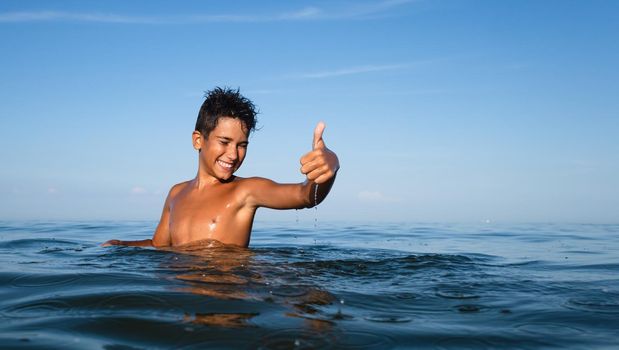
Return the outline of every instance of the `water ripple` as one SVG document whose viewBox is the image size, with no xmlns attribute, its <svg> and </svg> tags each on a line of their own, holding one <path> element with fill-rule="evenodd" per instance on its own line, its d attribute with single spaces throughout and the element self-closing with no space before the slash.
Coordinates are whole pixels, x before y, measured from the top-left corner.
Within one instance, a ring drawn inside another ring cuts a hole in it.
<svg viewBox="0 0 619 350">
<path fill-rule="evenodd" d="M 337 333 L 320 333 L 303 329 L 285 329 L 266 334 L 255 348 L 262 349 L 391 349 L 394 345 L 393 340 L 387 336 L 368 332 L 358 331 L 344 331 Z"/>
<path fill-rule="evenodd" d="M 476 294 L 471 287 L 463 286 L 440 286 L 436 293 L 437 296 L 448 299 L 475 299 L 480 297 Z"/>
<path fill-rule="evenodd" d="M 564 306 L 569 308 L 578 310 L 598 313 L 613 314 L 619 314 L 619 296 L 614 295 L 602 296 L 590 295 L 592 296 L 580 297 L 576 297 L 568 299 Z"/>
<path fill-rule="evenodd" d="M 579 336 L 585 332 L 581 329 L 575 327 L 569 326 L 563 324 L 553 323 L 537 322 L 535 323 L 527 323 L 516 325 L 515 328 L 520 331 L 531 334 L 536 335 L 542 335 L 555 337 L 560 336 Z"/>
<path fill-rule="evenodd" d="M 383 314 L 379 315 L 370 315 L 365 317 L 366 320 L 374 322 L 389 323 L 404 323 L 412 321 L 413 320 L 409 317 L 396 315 L 386 315 Z"/>
<path fill-rule="evenodd" d="M 80 273 L 62 274 L 33 274 L 29 273 L 25 274 L 19 275 L 12 279 L 9 283 L 12 287 L 40 287 L 59 286 L 68 285 L 74 283 L 84 276 Z"/>
</svg>

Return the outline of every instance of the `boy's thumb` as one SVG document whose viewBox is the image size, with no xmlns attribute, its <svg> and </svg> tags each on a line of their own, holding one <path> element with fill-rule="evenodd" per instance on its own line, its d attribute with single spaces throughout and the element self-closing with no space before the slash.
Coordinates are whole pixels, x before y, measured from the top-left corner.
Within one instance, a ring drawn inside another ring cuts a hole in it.
<svg viewBox="0 0 619 350">
<path fill-rule="evenodd" d="M 324 147 L 324 142 L 322 142 L 322 136 L 326 125 L 322 121 L 317 124 L 317 125 L 314 131 L 313 144 L 313 149 L 316 149 L 320 147 Z"/>
</svg>

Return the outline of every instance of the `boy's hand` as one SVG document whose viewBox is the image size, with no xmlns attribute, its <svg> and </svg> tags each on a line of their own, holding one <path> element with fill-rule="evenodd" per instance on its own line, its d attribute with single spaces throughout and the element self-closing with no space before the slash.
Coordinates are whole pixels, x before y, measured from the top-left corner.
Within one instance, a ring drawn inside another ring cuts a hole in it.
<svg viewBox="0 0 619 350">
<path fill-rule="evenodd" d="M 339 161 L 335 153 L 327 148 L 322 137 L 325 127 L 324 122 L 319 122 L 314 131 L 313 146 L 313 150 L 304 155 L 301 159 L 301 172 L 306 175 L 307 179 L 318 184 L 324 183 L 334 177 L 339 168 Z"/>
<path fill-rule="evenodd" d="M 105 247 L 115 245 L 121 245 L 121 241 L 120 240 L 112 239 L 107 241 L 100 245 L 103 247 Z"/>
</svg>

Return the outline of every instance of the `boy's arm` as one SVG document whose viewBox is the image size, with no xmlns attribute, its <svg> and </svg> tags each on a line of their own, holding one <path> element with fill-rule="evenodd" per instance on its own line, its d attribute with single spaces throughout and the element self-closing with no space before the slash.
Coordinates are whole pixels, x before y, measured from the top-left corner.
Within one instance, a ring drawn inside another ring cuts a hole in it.
<svg viewBox="0 0 619 350">
<path fill-rule="evenodd" d="M 154 233 L 152 240 L 152 247 L 163 247 L 171 245 L 171 239 L 169 229 L 170 203 L 172 195 L 175 191 L 176 185 L 170 191 L 166 199 L 160 220 L 160 221 Z"/>
<path fill-rule="evenodd" d="M 322 137 L 325 127 L 324 123 L 320 122 L 314 131 L 313 150 L 301 157 L 301 172 L 305 174 L 307 178 L 305 182 L 297 184 L 279 184 L 267 179 L 257 178 L 252 179 L 248 191 L 248 205 L 255 207 L 266 207 L 274 209 L 298 209 L 316 206 L 324 200 L 330 191 L 335 180 L 336 174 L 339 169 L 339 161 L 336 154 L 327 148 Z"/>
<path fill-rule="evenodd" d="M 171 242 L 170 243 L 169 226 L 169 203 L 172 191 L 172 189 L 165 202 L 163 211 L 161 217 L 160 221 L 156 229 L 152 239 L 137 240 L 131 241 L 125 241 L 113 239 L 114 240 L 109 240 L 102 244 L 104 247 L 113 245 L 134 246 L 148 247 L 151 246 L 156 247 L 169 246 Z"/>
<path fill-rule="evenodd" d="M 130 241 L 125 241 L 114 239 L 107 241 L 101 245 L 101 246 L 105 247 L 114 245 L 133 246 L 152 246 L 152 241 L 153 240 L 149 239 Z"/>
</svg>

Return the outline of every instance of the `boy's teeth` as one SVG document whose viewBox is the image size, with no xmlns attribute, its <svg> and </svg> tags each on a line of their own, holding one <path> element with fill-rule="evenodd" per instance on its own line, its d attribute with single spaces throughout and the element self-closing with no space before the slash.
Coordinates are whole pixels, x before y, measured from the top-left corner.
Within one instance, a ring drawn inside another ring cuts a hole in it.
<svg viewBox="0 0 619 350">
<path fill-rule="evenodd" d="M 231 168 L 232 166 L 232 164 L 230 164 L 220 161 L 217 162 L 222 166 L 227 168 Z"/>
</svg>

